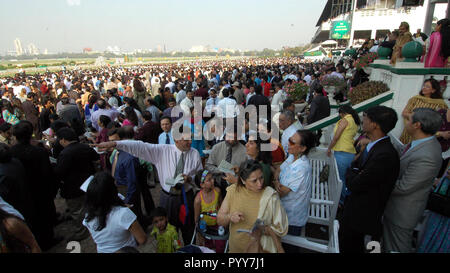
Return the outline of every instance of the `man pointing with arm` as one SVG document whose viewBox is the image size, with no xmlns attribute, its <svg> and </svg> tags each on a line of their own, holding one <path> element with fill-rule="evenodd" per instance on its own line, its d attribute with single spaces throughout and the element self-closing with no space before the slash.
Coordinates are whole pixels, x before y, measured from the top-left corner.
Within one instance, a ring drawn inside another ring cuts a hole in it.
<svg viewBox="0 0 450 273">
<path fill-rule="evenodd" d="M 165 208 L 168 213 L 169 222 L 176 227 L 181 229 L 185 245 L 189 244 L 194 231 L 194 210 L 193 206 L 194 196 L 194 186 L 192 182 L 196 172 L 203 169 L 200 156 L 197 150 L 190 147 L 192 142 L 190 132 L 181 134 L 181 139 L 175 141 L 175 145 L 159 144 L 151 144 L 140 141 L 128 140 L 120 141 L 106 142 L 96 145 L 101 151 L 113 148 L 124 151 L 130 154 L 153 164 L 156 166 L 161 185 L 160 206 Z M 178 184 L 173 187 L 167 185 L 167 181 L 176 177 L 181 174 L 185 177 L 182 185 Z M 181 204 L 187 204 L 187 215 L 185 223 L 182 223 L 179 218 Z M 182 187 L 186 193 L 184 198 Z"/>
</svg>

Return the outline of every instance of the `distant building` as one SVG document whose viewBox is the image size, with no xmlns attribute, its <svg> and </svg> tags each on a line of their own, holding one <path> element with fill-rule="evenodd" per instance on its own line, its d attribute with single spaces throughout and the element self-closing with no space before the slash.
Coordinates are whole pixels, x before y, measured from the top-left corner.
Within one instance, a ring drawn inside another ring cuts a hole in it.
<svg viewBox="0 0 450 273">
<path fill-rule="evenodd" d="M 14 40 L 16 55 L 19 56 L 20 56 L 24 54 L 21 42 L 19 38 L 17 38 Z"/>
<path fill-rule="evenodd" d="M 206 52 L 206 48 L 203 46 L 194 46 L 188 51 L 192 53 L 202 52 Z"/>
<path fill-rule="evenodd" d="M 198 46 L 194 46 L 188 51 L 192 53 L 205 52 L 218 52 L 219 49 L 215 50 L 209 45 L 205 46 L 199 45 Z"/>
<path fill-rule="evenodd" d="M 106 50 L 107 53 L 112 53 L 116 55 L 120 55 L 121 53 L 121 49 L 117 46 L 108 46 Z"/>
<path fill-rule="evenodd" d="M 32 43 L 31 42 L 28 46 L 28 54 L 31 55 L 39 55 L 40 53 L 39 54 L 39 49 Z"/>
</svg>

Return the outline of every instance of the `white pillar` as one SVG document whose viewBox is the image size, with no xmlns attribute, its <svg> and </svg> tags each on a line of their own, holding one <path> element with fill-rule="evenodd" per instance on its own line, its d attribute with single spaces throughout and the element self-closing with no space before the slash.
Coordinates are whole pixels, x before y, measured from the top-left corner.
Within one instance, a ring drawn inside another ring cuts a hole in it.
<svg viewBox="0 0 450 273">
<path fill-rule="evenodd" d="M 357 1 L 356 0 L 352 0 L 351 21 L 351 30 L 350 37 L 348 45 L 348 47 L 353 46 L 354 36 L 355 29 L 354 26 L 354 14 L 356 10 Z"/>
<path fill-rule="evenodd" d="M 425 3 L 427 6 L 425 20 L 423 30 L 423 32 L 429 36 L 431 35 L 431 31 L 432 31 L 431 27 L 434 13 L 435 9 L 435 2 L 430 0 L 427 0 Z"/>
<path fill-rule="evenodd" d="M 371 39 L 374 39 L 375 41 L 376 37 L 376 33 L 377 31 L 375 28 L 373 31 L 372 29 L 371 35 Z"/>
<path fill-rule="evenodd" d="M 448 19 L 450 19 L 450 0 L 448 0 L 447 10 L 446 17 Z"/>
</svg>

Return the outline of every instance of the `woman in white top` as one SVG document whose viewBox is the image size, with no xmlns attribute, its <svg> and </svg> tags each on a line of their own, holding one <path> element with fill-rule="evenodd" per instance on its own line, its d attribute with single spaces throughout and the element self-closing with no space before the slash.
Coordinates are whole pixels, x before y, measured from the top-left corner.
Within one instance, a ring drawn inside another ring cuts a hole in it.
<svg viewBox="0 0 450 273">
<path fill-rule="evenodd" d="M 136 247 L 145 243 L 147 239 L 145 232 L 137 221 L 136 215 L 123 203 L 122 199 L 118 196 L 118 192 L 114 182 L 114 178 L 108 172 L 98 172 L 87 188 L 85 207 L 85 218 L 82 224 L 87 227 L 93 239 L 97 245 L 97 253 L 114 253 L 124 247 Z"/>
<path fill-rule="evenodd" d="M 281 202 L 287 213 L 289 225 L 288 234 L 296 236 L 301 236 L 301 228 L 305 226 L 308 218 L 309 206 L 311 196 L 312 178 L 312 168 L 307 157 L 308 153 L 315 145 L 315 138 L 313 133 L 307 130 L 299 130 L 289 138 L 289 147 L 288 145 L 289 156 L 287 160 L 280 166 L 279 173 L 276 177 L 274 185 L 280 196 Z"/>
</svg>

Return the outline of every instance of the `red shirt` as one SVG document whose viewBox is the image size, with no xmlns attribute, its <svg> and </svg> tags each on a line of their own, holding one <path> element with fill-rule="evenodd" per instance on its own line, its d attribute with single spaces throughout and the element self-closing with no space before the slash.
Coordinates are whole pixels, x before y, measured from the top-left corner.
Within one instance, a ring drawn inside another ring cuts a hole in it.
<svg viewBox="0 0 450 273">
<path fill-rule="evenodd" d="M 269 97 L 270 95 L 271 84 L 267 82 L 265 83 L 261 83 L 261 85 L 263 88 L 263 92 L 264 96 Z"/>
<path fill-rule="evenodd" d="M 272 154 L 272 163 L 284 162 L 285 160 L 285 153 L 280 143 L 274 139 L 271 139 L 272 149 L 273 149 Z"/>
<path fill-rule="evenodd" d="M 42 85 L 40 89 L 42 93 L 43 94 L 47 94 L 48 93 L 48 89 L 47 85 Z"/>
</svg>

